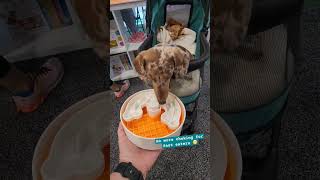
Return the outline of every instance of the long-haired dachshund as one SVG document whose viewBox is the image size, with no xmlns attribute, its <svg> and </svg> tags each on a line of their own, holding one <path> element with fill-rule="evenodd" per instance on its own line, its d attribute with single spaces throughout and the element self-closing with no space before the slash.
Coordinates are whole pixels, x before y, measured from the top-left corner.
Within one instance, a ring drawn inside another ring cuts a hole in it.
<svg viewBox="0 0 320 180">
<path fill-rule="evenodd" d="M 169 18 L 167 22 L 166 29 L 170 32 L 170 36 L 173 41 L 179 38 L 180 35 L 182 35 L 182 31 L 185 27 L 179 22 L 173 19 L 174 18 Z"/>
<path fill-rule="evenodd" d="M 159 104 L 165 104 L 167 99 L 170 87 L 170 80 L 173 78 L 183 78 L 187 76 L 187 72 L 189 65 L 189 63 L 193 56 L 191 55 L 189 51 L 184 48 L 180 46 L 162 45 L 157 45 L 147 50 L 140 52 L 133 62 L 134 66 L 140 77 L 143 80 L 153 88 L 157 97 Z"/>
</svg>

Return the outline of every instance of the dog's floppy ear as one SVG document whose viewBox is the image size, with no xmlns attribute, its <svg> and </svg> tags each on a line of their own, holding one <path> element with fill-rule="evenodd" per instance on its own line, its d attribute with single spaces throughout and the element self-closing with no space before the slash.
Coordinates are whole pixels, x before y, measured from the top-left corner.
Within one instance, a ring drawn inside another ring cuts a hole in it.
<svg viewBox="0 0 320 180">
<path fill-rule="evenodd" d="M 135 59 L 133 63 L 135 68 L 135 69 L 140 76 L 140 77 L 143 81 L 144 78 L 146 78 L 146 72 L 145 68 L 146 62 L 143 55 L 143 52 L 141 52 Z"/>
<path fill-rule="evenodd" d="M 174 59 L 174 76 L 177 78 L 181 78 L 185 76 L 187 74 L 188 70 L 189 63 L 191 59 L 191 55 L 188 53 L 184 51 L 177 49 L 174 52 L 173 61 Z"/>
</svg>

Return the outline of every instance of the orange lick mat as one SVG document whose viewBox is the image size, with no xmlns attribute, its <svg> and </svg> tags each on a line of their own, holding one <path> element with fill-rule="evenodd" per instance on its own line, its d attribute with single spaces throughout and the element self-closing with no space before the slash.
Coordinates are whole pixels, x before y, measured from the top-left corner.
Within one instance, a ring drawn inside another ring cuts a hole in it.
<svg viewBox="0 0 320 180">
<path fill-rule="evenodd" d="M 125 125 L 130 131 L 136 135 L 148 138 L 158 138 L 163 137 L 170 134 L 175 131 L 168 128 L 165 124 L 161 123 L 161 119 L 160 118 L 162 113 L 164 113 L 164 110 L 161 110 L 161 113 L 157 116 L 153 118 L 151 118 L 148 114 L 145 107 L 144 109 L 143 107 L 143 117 L 137 120 L 134 120 L 130 122 L 123 121 Z M 180 116 L 180 124 L 182 123 L 183 119 L 182 114 Z"/>
</svg>

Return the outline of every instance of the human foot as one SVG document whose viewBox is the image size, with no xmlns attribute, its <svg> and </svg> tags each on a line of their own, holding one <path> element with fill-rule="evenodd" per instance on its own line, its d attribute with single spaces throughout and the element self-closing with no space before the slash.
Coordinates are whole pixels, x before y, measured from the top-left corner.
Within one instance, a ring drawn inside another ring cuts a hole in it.
<svg viewBox="0 0 320 180">
<path fill-rule="evenodd" d="M 122 85 L 119 91 L 115 91 L 114 93 L 117 99 L 118 98 L 119 98 L 123 96 L 126 91 L 127 91 L 130 86 L 130 84 L 129 80 L 125 80 Z"/>
<path fill-rule="evenodd" d="M 29 94 L 25 95 L 18 94 L 12 97 L 16 105 L 17 109 L 17 111 L 26 112 L 31 112 L 35 110 L 39 107 L 40 103 L 41 105 L 45 99 L 51 91 L 60 82 L 62 78 L 64 73 L 64 69 L 62 63 L 56 58 L 50 58 L 46 63 L 42 65 L 38 72 L 31 74 L 31 77 L 34 83 L 33 90 L 34 91 Z"/>
</svg>

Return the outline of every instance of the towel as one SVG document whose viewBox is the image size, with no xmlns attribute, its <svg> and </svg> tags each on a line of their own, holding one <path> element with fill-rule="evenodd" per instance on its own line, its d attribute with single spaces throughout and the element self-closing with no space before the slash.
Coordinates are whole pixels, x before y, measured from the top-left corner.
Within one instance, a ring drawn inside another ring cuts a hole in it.
<svg viewBox="0 0 320 180">
<path fill-rule="evenodd" d="M 157 35 L 157 41 L 160 43 L 165 43 L 177 45 L 181 46 L 185 48 L 193 55 L 195 55 L 196 47 L 196 42 L 195 44 L 196 37 L 196 33 L 192 30 L 188 28 L 184 28 L 181 33 L 181 34 L 178 39 L 177 39 L 173 41 L 169 34 L 170 33 L 166 28 L 166 24 L 165 26 L 161 26 L 159 31 Z"/>
</svg>

